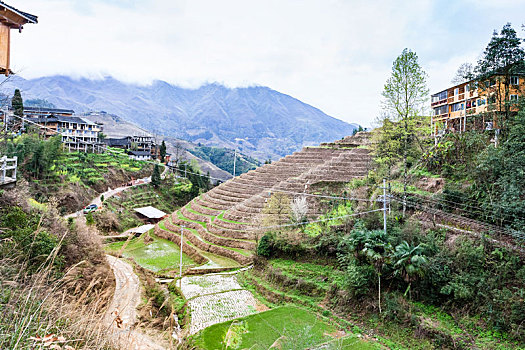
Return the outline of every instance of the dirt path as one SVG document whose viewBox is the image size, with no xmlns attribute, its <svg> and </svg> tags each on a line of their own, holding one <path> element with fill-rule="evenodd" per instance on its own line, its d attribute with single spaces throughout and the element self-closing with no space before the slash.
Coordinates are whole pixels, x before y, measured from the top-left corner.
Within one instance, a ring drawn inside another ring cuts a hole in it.
<svg viewBox="0 0 525 350">
<path fill-rule="evenodd" d="M 127 189 L 138 186 L 146 184 L 151 182 L 151 177 L 135 180 L 133 184 L 129 186 L 123 186 L 113 189 L 111 189 L 101 194 L 95 198 L 91 200 L 89 204 L 96 204 L 100 208 L 102 204 L 101 198 L 102 194 L 106 200 L 107 199 Z M 82 210 L 79 211 L 65 215 L 64 218 L 75 217 L 82 215 Z"/>
<path fill-rule="evenodd" d="M 108 326 L 108 335 L 116 338 L 122 349 L 143 350 L 158 350 L 168 348 L 164 345 L 160 345 L 160 341 L 149 336 L 136 329 L 137 317 L 136 309 L 141 300 L 140 283 L 138 276 L 134 272 L 132 266 L 125 262 L 113 256 L 107 255 L 108 262 L 115 275 L 116 283 L 115 293 L 112 301 L 107 311 L 105 321 Z"/>
</svg>

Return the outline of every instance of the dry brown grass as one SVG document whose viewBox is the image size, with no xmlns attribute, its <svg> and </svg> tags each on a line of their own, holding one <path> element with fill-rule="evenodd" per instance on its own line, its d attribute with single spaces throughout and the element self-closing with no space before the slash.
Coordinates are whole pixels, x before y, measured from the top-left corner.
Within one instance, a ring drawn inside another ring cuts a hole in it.
<svg viewBox="0 0 525 350">
<path fill-rule="evenodd" d="M 10 240 L 8 235 L 3 235 L 5 244 L 11 247 L 7 250 L 3 249 L 0 258 L 0 349 L 106 349 L 119 348 L 107 336 L 107 326 L 104 322 L 104 312 L 114 292 L 114 277 L 105 259 L 101 244 L 91 230 L 82 223 L 77 224 L 75 229 L 69 229 L 58 215 L 55 201 L 50 201 L 45 210 L 38 212 L 27 204 L 28 194 L 22 189 L 18 191 L 6 191 L 0 199 L 0 206 L 18 206 L 31 215 L 40 215 L 40 222 L 36 231 L 43 229 L 54 234 L 58 239 L 58 243 L 49 256 L 44 257 L 44 263 L 35 269 L 34 262 L 29 261 L 24 251 Z M 61 256 L 65 262 L 65 267 L 54 264 Z"/>
</svg>

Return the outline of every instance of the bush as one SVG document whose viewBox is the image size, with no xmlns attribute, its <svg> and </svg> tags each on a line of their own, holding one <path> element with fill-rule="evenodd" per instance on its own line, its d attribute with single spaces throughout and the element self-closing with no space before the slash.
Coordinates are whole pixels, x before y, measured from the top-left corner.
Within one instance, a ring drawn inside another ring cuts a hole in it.
<svg viewBox="0 0 525 350">
<path fill-rule="evenodd" d="M 356 260 L 353 258 L 347 266 L 346 273 L 343 282 L 346 289 L 350 292 L 353 297 L 358 297 L 366 295 L 370 290 L 370 286 L 372 286 L 376 280 L 374 268 L 370 265 L 358 265 Z"/>
<path fill-rule="evenodd" d="M 93 213 L 92 212 L 88 213 L 85 217 L 86 219 L 86 223 L 87 225 L 91 225 L 95 224 L 95 218 L 94 220 Z"/>
<path fill-rule="evenodd" d="M 272 254 L 273 242 L 273 238 L 271 234 L 270 233 L 266 233 L 261 239 L 257 247 L 257 255 L 265 257 L 270 257 Z"/>
</svg>

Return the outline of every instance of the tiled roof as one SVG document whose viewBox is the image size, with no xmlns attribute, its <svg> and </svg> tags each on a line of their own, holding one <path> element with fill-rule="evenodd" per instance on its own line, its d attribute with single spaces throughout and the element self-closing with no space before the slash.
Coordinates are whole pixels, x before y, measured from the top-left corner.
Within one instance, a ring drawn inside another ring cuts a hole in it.
<svg viewBox="0 0 525 350">
<path fill-rule="evenodd" d="M 68 109 L 48 108 L 40 107 L 24 106 L 24 112 L 28 113 L 32 113 L 53 114 L 75 114 L 74 110 Z"/>
<path fill-rule="evenodd" d="M 129 137 L 126 137 L 122 138 L 108 138 L 104 139 L 104 143 L 105 143 L 109 146 L 124 146 L 131 145 L 131 143 Z"/>
<path fill-rule="evenodd" d="M 0 1 L 0 6 L 1 6 L 17 14 L 27 20 L 27 23 L 38 23 L 38 17 L 34 15 L 21 11 L 9 5 L 2 1 Z"/>
<path fill-rule="evenodd" d="M 136 156 L 151 156 L 151 153 L 146 151 L 129 151 L 128 154 Z"/>
<path fill-rule="evenodd" d="M 53 115 L 51 114 L 47 116 L 42 116 L 35 118 L 29 118 L 32 120 L 38 123 L 61 122 L 65 122 L 82 124 L 91 125 L 97 125 L 95 124 L 87 121 L 79 117 L 75 116 L 69 116 Z"/>
</svg>

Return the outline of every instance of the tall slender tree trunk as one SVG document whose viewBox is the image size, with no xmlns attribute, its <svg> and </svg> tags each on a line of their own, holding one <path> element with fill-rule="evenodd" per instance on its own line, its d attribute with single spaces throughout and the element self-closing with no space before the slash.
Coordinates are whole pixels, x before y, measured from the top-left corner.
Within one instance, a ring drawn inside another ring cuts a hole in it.
<svg viewBox="0 0 525 350">
<path fill-rule="evenodd" d="M 378 299 L 379 313 L 383 312 L 382 311 L 381 306 L 381 274 L 379 271 L 378 276 Z"/>
<path fill-rule="evenodd" d="M 403 218 L 405 215 L 406 209 L 407 187 L 408 178 L 407 171 L 407 158 L 408 132 L 408 128 L 407 117 L 405 117 L 404 123 L 405 133 L 404 138 L 403 157 L 404 169 L 403 190 Z"/>
</svg>

